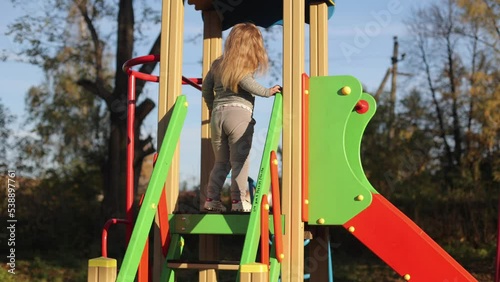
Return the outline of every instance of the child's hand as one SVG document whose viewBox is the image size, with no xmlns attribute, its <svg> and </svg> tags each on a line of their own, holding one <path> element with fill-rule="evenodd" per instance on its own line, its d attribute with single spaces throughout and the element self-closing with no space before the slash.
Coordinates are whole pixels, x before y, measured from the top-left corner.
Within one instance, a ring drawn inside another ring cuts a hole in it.
<svg viewBox="0 0 500 282">
<path fill-rule="evenodd" d="M 277 93 L 282 91 L 282 87 L 278 85 L 276 85 L 270 88 L 270 93 L 271 95 L 275 95 Z"/>
</svg>

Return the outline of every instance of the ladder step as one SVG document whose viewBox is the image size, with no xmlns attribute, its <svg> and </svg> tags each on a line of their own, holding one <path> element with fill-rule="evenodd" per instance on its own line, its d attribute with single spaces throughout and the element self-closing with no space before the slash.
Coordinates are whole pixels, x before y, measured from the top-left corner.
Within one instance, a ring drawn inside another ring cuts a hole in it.
<svg viewBox="0 0 500 282">
<path fill-rule="evenodd" d="M 167 260 L 167 264 L 168 268 L 175 269 L 205 269 L 226 270 L 238 270 L 240 261 L 198 261 L 176 260 Z"/>
<path fill-rule="evenodd" d="M 170 230 L 171 234 L 206 234 L 229 235 L 245 235 L 247 231 L 250 213 L 240 213 L 210 214 L 204 213 L 206 214 L 169 214 Z M 269 214 L 269 227 L 271 232 L 273 232 L 273 215 Z M 282 230 L 284 230 L 284 216 L 282 216 Z"/>
</svg>

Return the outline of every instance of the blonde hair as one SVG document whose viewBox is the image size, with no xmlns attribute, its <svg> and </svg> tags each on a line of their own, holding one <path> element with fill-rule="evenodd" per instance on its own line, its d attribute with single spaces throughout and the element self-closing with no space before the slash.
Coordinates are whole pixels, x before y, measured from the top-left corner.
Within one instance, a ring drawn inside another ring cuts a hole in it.
<svg viewBox="0 0 500 282">
<path fill-rule="evenodd" d="M 265 49 L 261 32 L 254 24 L 248 23 L 241 23 L 234 26 L 227 38 L 225 42 L 223 54 L 214 65 L 214 72 L 219 74 L 223 85 L 225 89 L 229 89 L 236 93 L 238 90 L 238 84 L 246 75 L 251 74 L 258 73 L 262 74 L 266 72 L 268 67 L 268 57 Z"/>
</svg>

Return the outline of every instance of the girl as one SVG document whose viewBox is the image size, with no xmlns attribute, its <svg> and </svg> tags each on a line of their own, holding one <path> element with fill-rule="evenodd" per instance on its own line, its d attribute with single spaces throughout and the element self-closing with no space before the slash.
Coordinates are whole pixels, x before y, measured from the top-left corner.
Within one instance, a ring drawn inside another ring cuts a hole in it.
<svg viewBox="0 0 500 282">
<path fill-rule="evenodd" d="M 215 156 L 215 163 L 210 175 L 207 191 L 207 196 L 204 208 L 209 211 L 226 211 L 220 200 L 221 189 L 230 170 L 232 170 L 231 177 L 231 187 L 232 211 L 249 212 L 251 208 L 251 203 L 245 199 L 249 166 L 249 153 L 251 148 L 255 122 L 252 116 L 255 96 L 269 97 L 280 91 L 281 87 L 277 85 L 271 88 L 265 88 L 254 80 L 254 73 L 266 73 L 268 65 L 268 57 L 264 47 L 262 35 L 257 27 L 250 23 L 242 23 L 234 26 L 225 43 L 223 55 L 214 61 L 202 84 L 202 95 L 207 106 L 211 112 L 211 121 L 212 145 Z"/>
</svg>

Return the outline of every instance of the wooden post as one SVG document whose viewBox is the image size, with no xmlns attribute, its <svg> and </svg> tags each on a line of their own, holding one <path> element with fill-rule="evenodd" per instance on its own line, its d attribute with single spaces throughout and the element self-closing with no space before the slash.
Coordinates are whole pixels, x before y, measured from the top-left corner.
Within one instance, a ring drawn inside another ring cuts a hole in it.
<svg viewBox="0 0 500 282">
<path fill-rule="evenodd" d="M 303 241 L 304 237 L 304 224 L 301 218 L 301 195 L 301 120 L 301 77 L 304 70 L 304 35 L 305 1 L 284 0 L 283 17 L 283 99 L 283 193 L 282 201 L 283 205 L 282 211 L 285 216 L 285 222 L 284 249 L 285 257 L 282 264 L 282 272 L 281 281 L 303 281 L 304 269 L 303 263 L 304 251 Z"/>
<path fill-rule="evenodd" d="M 269 269 L 268 265 L 260 263 L 248 263 L 250 264 L 245 264 L 241 266 L 240 273 L 240 282 L 268 282 L 269 280 L 268 267 Z"/>
<path fill-rule="evenodd" d="M 203 56 L 203 78 L 207 74 L 213 61 L 221 55 L 222 51 L 222 29 L 220 20 L 217 14 L 213 9 L 209 11 L 203 11 L 204 25 Z M 206 190 L 210 172 L 213 166 L 214 160 L 214 156 L 211 143 L 210 120 L 210 114 L 206 104 L 202 100 L 201 119 L 201 154 L 200 187 L 200 210 L 202 210 L 206 197 Z M 200 260 L 217 260 L 219 251 L 219 238 L 215 235 L 200 235 L 199 248 L 199 254 Z M 199 271 L 199 282 L 206 282 L 217 281 L 216 271 L 213 268 Z"/>
<path fill-rule="evenodd" d="M 310 76 L 324 76 L 328 75 L 328 8 L 326 3 L 312 3 L 310 6 Z M 329 239 L 329 231 L 328 226 L 314 226 L 312 229 L 313 239 L 308 246 L 309 256 L 309 269 L 311 276 L 310 280 L 320 282 L 329 281 L 328 264 L 328 252 L 327 248 L 328 244 L 326 243 Z"/>
<path fill-rule="evenodd" d="M 157 150 L 161 150 L 161 146 L 168 122 L 169 117 L 168 113 L 172 108 L 175 103 L 176 99 L 181 93 L 183 46 L 184 16 L 184 1 L 162 1 L 161 42 L 159 70 L 158 119 L 157 142 Z M 166 191 L 168 214 L 172 213 L 175 209 L 179 190 L 179 146 L 173 157 L 172 162 L 165 185 L 168 189 Z M 158 216 L 156 216 L 154 232 L 155 237 L 154 244 L 153 281 L 159 281 L 162 267 L 164 262 L 162 252 L 162 247 L 160 238 Z"/>
<path fill-rule="evenodd" d="M 88 263 L 88 282 L 115 282 L 117 275 L 117 263 L 115 259 L 103 257 L 98 258 L 90 259 Z"/>
</svg>

